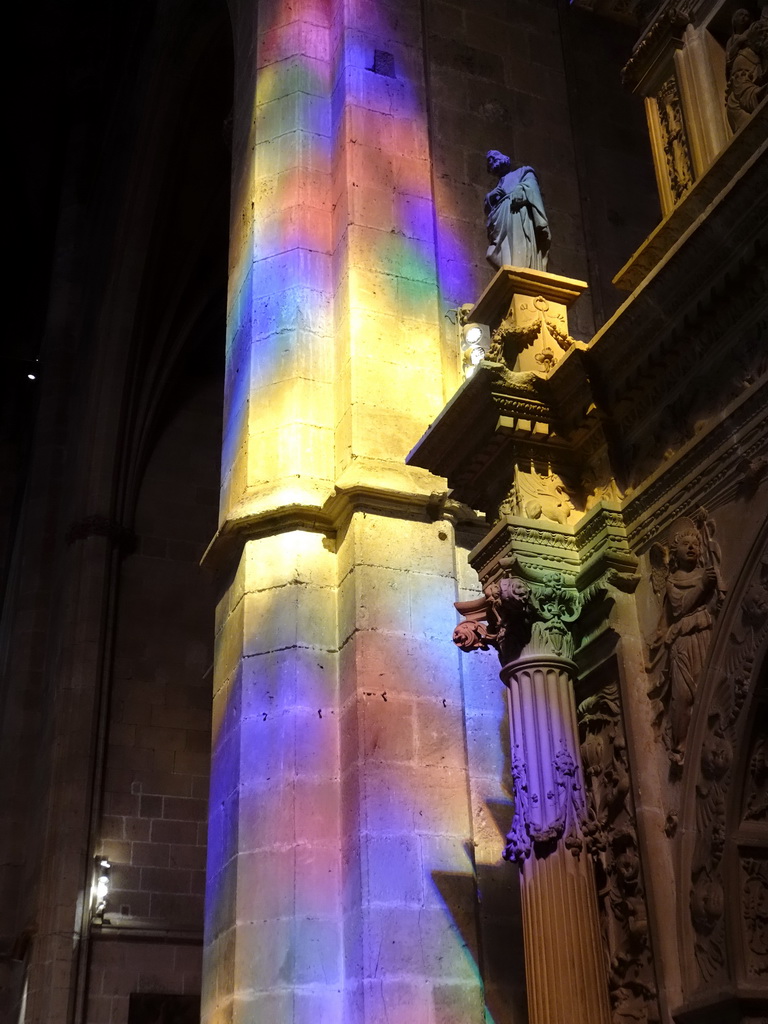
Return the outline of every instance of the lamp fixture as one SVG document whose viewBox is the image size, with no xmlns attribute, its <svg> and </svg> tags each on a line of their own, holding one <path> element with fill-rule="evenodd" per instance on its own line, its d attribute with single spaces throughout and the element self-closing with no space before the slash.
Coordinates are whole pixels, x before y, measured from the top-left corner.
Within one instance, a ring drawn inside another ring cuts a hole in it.
<svg viewBox="0 0 768 1024">
<path fill-rule="evenodd" d="M 457 324 L 460 334 L 460 342 L 462 358 L 462 369 L 465 379 L 469 378 L 474 372 L 478 364 L 485 358 L 490 347 L 490 334 L 489 329 L 486 325 L 468 321 L 468 318 L 473 306 L 468 303 L 459 307 L 457 311 Z"/>
<path fill-rule="evenodd" d="M 106 908 L 110 888 L 111 862 L 106 858 L 97 854 L 94 859 L 94 879 L 92 889 L 92 918 L 102 921 Z"/>
</svg>

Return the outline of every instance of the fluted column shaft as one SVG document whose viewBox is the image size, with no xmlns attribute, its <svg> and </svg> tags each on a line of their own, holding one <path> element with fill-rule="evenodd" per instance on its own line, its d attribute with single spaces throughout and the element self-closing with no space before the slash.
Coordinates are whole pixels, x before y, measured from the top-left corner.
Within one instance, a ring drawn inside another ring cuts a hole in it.
<svg viewBox="0 0 768 1024">
<path fill-rule="evenodd" d="M 515 815 L 506 856 L 519 862 L 520 872 L 530 1024 L 609 1024 L 610 1016 L 603 951 L 600 937 L 593 869 L 585 847 L 582 826 L 587 811 L 580 756 L 573 689 L 575 666 L 570 660 L 552 655 L 531 655 L 506 664 L 500 673 L 508 689 L 512 763 L 516 794 Z"/>
</svg>

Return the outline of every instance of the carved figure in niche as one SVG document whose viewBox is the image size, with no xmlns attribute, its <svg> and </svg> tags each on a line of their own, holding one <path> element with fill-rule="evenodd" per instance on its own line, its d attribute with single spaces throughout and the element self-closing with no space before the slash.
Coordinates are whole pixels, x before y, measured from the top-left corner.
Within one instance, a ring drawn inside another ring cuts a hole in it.
<svg viewBox="0 0 768 1024">
<path fill-rule="evenodd" d="M 706 981 L 710 979 L 717 971 L 724 961 L 724 953 L 721 942 L 713 934 L 724 913 L 724 897 L 721 883 L 718 877 L 712 874 L 707 867 L 698 870 L 694 875 L 690 898 L 691 921 L 697 934 L 695 948 L 698 964 Z"/>
<path fill-rule="evenodd" d="M 627 795 L 629 791 L 629 777 L 624 737 L 620 725 L 620 709 L 618 687 L 614 683 L 584 701 L 578 706 L 578 714 L 581 750 L 585 769 L 586 781 L 592 796 L 592 820 L 590 830 L 594 837 L 593 844 L 598 849 L 606 847 L 604 836 L 612 831 L 618 819 L 625 810 Z"/>
<path fill-rule="evenodd" d="M 498 183 L 485 197 L 484 205 L 489 246 L 486 255 L 488 262 L 496 269 L 506 265 L 545 271 L 551 240 L 550 231 L 536 174 L 531 166 L 522 166 L 513 170 L 510 158 L 495 150 L 487 152 L 487 171 L 499 179 Z"/>
<path fill-rule="evenodd" d="M 726 112 L 731 129 L 736 132 L 746 122 L 768 92 L 768 18 L 764 7 L 762 17 L 754 21 L 744 30 L 744 16 L 751 18 L 748 11 L 738 10 L 733 17 L 733 33 L 727 42 L 726 59 Z"/>
<path fill-rule="evenodd" d="M 733 13 L 731 21 L 732 32 L 727 41 L 726 46 L 726 80 L 730 79 L 733 62 L 738 53 L 747 43 L 747 31 L 753 20 L 753 16 L 750 11 L 742 8 Z"/>
<path fill-rule="evenodd" d="M 609 986 L 614 1024 L 650 1024 L 659 1020 L 650 956 L 646 908 L 639 856 L 635 839 L 626 745 L 621 722 L 620 698 L 617 685 L 613 682 L 581 702 L 577 712 L 582 757 L 590 800 L 589 820 L 585 828 L 588 846 L 594 858 L 602 928 L 609 957 Z"/>
<path fill-rule="evenodd" d="M 768 817 L 768 744 L 765 737 L 757 737 L 750 760 L 749 773 L 746 794 L 746 804 L 744 816 L 746 820 L 765 821 Z M 761 713 L 765 715 L 766 711 L 764 707 Z"/>
<path fill-rule="evenodd" d="M 669 548 L 656 544 L 651 548 L 652 578 L 657 595 L 664 580 L 663 605 L 658 629 L 650 644 L 650 670 L 660 669 L 659 682 L 649 690 L 649 697 L 659 703 L 654 723 L 658 725 L 666 718 L 665 738 L 672 764 L 683 765 L 686 739 L 698 680 L 704 664 L 716 614 L 726 593 L 719 574 L 720 551 L 714 540 L 714 525 L 702 508 L 697 515 L 698 524 L 687 518 L 681 518 L 674 526 Z"/>
<path fill-rule="evenodd" d="M 768 863 L 752 858 L 747 858 L 742 861 L 742 870 L 746 877 L 743 882 L 742 901 L 744 912 L 744 925 L 749 953 L 747 966 L 750 974 L 761 975 L 768 974 Z"/>
</svg>

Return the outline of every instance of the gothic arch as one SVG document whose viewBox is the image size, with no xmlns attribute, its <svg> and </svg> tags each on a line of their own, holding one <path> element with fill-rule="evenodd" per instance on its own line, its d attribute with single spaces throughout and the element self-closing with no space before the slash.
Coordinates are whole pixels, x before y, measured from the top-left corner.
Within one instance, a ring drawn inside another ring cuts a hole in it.
<svg viewBox="0 0 768 1024">
<path fill-rule="evenodd" d="M 750 551 L 719 620 L 706 667 L 701 678 L 692 721 L 689 750 L 681 787 L 681 839 L 678 854 L 678 916 L 685 1005 L 698 1007 L 693 1016 L 679 1019 L 702 1021 L 740 1021 L 768 997 L 767 959 L 763 951 L 761 964 L 752 959 L 747 917 L 757 911 L 747 909 L 746 899 L 755 908 L 768 853 L 768 832 L 765 825 L 765 807 L 753 821 L 744 823 L 745 794 L 759 728 L 766 729 L 757 709 L 765 710 L 768 660 L 768 525 L 762 529 Z"/>
</svg>

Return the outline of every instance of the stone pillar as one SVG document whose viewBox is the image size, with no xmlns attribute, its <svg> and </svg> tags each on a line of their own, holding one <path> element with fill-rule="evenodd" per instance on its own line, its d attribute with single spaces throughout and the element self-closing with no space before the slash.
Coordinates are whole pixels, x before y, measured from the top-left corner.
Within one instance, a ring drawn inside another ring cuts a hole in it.
<svg viewBox="0 0 768 1024">
<path fill-rule="evenodd" d="M 563 1020 L 573 1024 L 601 1024 L 610 1021 L 603 954 L 600 938 L 592 863 L 584 847 L 582 827 L 587 811 L 576 720 L 573 687 L 575 665 L 570 660 L 553 656 L 532 655 L 509 663 L 502 668 L 502 680 L 507 684 L 516 808 L 506 856 L 520 865 L 529 1013 L 531 1024 L 554 1024 Z"/>
<path fill-rule="evenodd" d="M 331 253 L 331 70 L 329 10 L 322 4 L 288 5 L 277 0 L 236 0 L 231 5 L 235 51 L 232 196 L 220 526 L 207 560 L 226 574 L 225 592 L 217 608 L 202 1017 L 207 1024 L 341 1019 L 342 960 L 339 831 L 336 598 L 336 558 L 322 527 L 329 526 L 320 509 L 333 489 L 334 366 Z"/>
<path fill-rule="evenodd" d="M 439 411 L 444 398 L 421 20 L 386 5 L 232 0 L 236 63 L 230 281 L 220 528 L 207 559 L 227 573 L 217 618 L 203 1007 L 204 1024 L 406 1021 L 410 1024 L 482 1020 L 485 1011 L 472 934 L 474 889 L 442 893 L 454 875 L 472 877 L 466 846 L 471 829 L 457 653 L 444 645 L 456 593 L 451 526 L 434 520 L 427 508 L 441 481 L 403 464 L 408 449 Z"/>
</svg>

